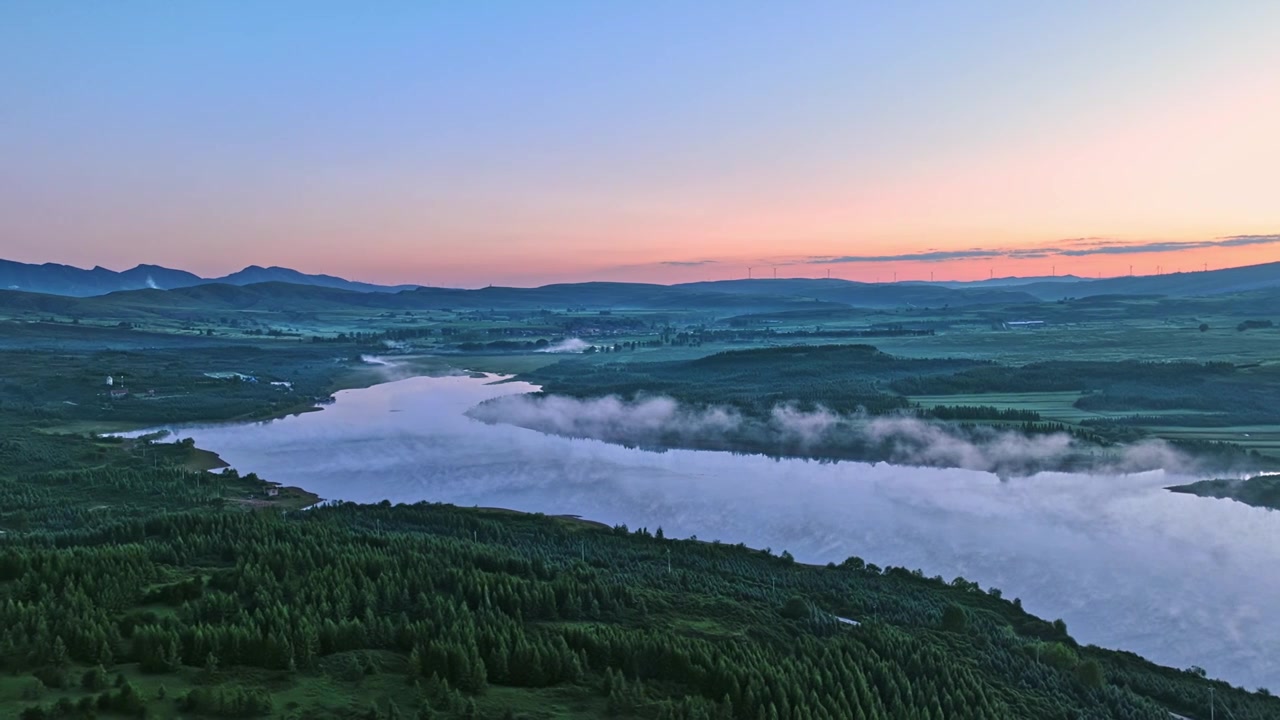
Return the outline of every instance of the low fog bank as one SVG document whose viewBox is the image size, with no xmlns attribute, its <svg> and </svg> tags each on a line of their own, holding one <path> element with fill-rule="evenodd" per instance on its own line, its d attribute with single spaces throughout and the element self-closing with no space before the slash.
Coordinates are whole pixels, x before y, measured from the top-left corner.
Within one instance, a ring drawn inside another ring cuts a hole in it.
<svg viewBox="0 0 1280 720">
<path fill-rule="evenodd" d="M 569 338 L 543 348 L 534 351 L 540 353 L 563 354 L 577 354 L 584 353 L 590 344 L 578 338 Z"/>
<path fill-rule="evenodd" d="M 632 401 L 613 396 L 585 399 L 554 395 L 525 394 L 504 396 L 486 401 L 468 412 L 469 416 L 489 424 L 503 423 L 560 436 L 595 439 L 617 444 L 652 449 L 678 448 L 720 450 L 836 460 L 882 461 L 902 465 L 965 469 L 992 472 L 1005 476 L 1025 476 L 1045 471 L 1070 470 L 1124 474 L 1159 469 L 1192 474 L 1210 469 L 1162 440 L 1148 440 L 1129 445 L 1105 448 L 1080 442 L 1066 433 L 1030 434 L 983 425 L 961 425 L 901 416 L 840 415 L 823 409 L 804 411 L 792 406 L 776 406 L 767 418 L 747 416 L 729 407 L 693 408 L 668 397 L 645 398 Z"/>
<path fill-rule="evenodd" d="M 926 575 L 960 576 L 1003 591 L 1040 617 L 1065 619 L 1078 641 L 1125 649 L 1174 667 L 1203 666 L 1214 676 L 1251 687 L 1280 685 L 1280 625 L 1271 620 L 1280 602 L 1280 574 L 1267 571 L 1280 563 L 1280 514 L 1244 505 L 1167 492 L 1165 486 L 1196 479 L 1163 471 L 1125 475 L 1047 473 L 1001 482 L 987 472 L 808 460 L 676 449 L 661 453 L 636 451 L 617 444 L 543 433 L 504 423 L 488 424 L 463 416 L 479 402 L 537 390 L 525 382 L 500 383 L 464 376 L 414 379 L 337 393 L 337 402 L 323 410 L 262 424 L 226 425 L 182 431 L 238 469 L 329 498 L 371 503 L 428 501 L 556 514 L 573 514 L 610 524 L 663 529 L 667 537 L 690 537 L 789 551 L 801 562 L 838 562 L 854 554 L 878 564 L 922 569 Z M 836 431 L 818 413 L 801 413 L 812 436 Z M 649 406 L 654 427 L 681 408 L 672 403 Z M 727 411 L 711 424 L 743 422 Z M 805 423 L 792 418 L 793 430 L 804 436 Z M 685 412 L 693 421 L 706 414 Z"/>
<path fill-rule="evenodd" d="M 375 373 L 379 383 L 393 383 L 419 377 L 439 378 L 444 377 L 455 377 L 473 375 L 471 372 L 454 367 L 429 355 L 401 354 L 387 356 L 364 353 L 359 355 L 360 367 L 367 372 Z M 396 348 L 388 346 L 390 350 Z"/>
</svg>

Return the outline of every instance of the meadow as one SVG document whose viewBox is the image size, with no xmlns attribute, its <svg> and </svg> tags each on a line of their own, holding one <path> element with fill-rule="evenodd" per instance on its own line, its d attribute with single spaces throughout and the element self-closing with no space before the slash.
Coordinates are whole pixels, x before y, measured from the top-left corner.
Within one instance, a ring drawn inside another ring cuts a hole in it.
<svg viewBox="0 0 1280 720">
<path fill-rule="evenodd" d="M 1243 319 L 1238 300 L 1180 300 L 1176 316 L 1159 299 L 1097 304 L 1068 324 L 1069 303 L 1013 307 L 836 309 L 803 305 L 745 314 L 737 308 L 363 308 L 278 288 L 252 290 L 256 303 L 236 310 L 207 287 L 199 296 L 156 300 L 9 298 L 0 315 L 0 608 L 7 630 L 0 637 L 0 714 L 11 717 L 582 718 L 966 717 L 1203 718 L 1208 687 L 1235 718 L 1268 718 L 1280 714 L 1275 698 L 1206 679 L 1200 670 L 1157 667 L 1131 654 L 1078 645 L 1063 625 L 1030 616 L 1001 592 L 962 578 L 946 581 L 856 558 L 826 567 L 801 566 L 785 553 L 663 537 L 660 529 L 603 528 L 583 521 L 443 506 L 338 505 L 299 512 L 317 498 L 252 475 L 217 471 L 218 459 L 187 444 L 105 438 L 95 433 L 171 423 L 257 420 L 310 410 L 337 390 L 409 375 L 475 371 L 516 374 L 574 397 L 668 395 L 696 405 L 726 404 L 760 417 L 780 405 L 917 416 L 930 422 L 1080 433 L 1225 440 L 1258 450 L 1275 450 L 1277 420 L 1268 415 L 1276 378 L 1274 328 L 1234 329 Z M 1011 331 L 1005 323 L 1036 313 L 1064 324 Z M 574 337 L 590 346 L 582 355 L 539 352 Z"/>
<path fill-rule="evenodd" d="M 839 412 L 917 409 L 936 416 L 955 417 L 957 408 L 994 408 L 1065 425 L 1074 432 L 1119 440 L 1149 437 L 1196 443 L 1228 443 L 1275 457 L 1280 420 L 1276 410 L 1280 370 L 1274 359 L 1276 328 L 1237 329 L 1258 319 L 1275 292 L 1261 291 L 1205 297 L 1106 296 L 1028 303 L 855 308 L 776 301 L 777 309 L 747 313 L 719 298 L 688 294 L 649 303 L 660 307 L 598 309 L 588 304 L 603 291 L 566 287 L 555 296 L 563 307 L 521 306 L 518 294 L 493 298 L 505 307 L 485 309 L 472 299 L 461 308 L 433 305 L 414 293 L 366 295 L 275 283 L 245 288 L 208 286 L 171 293 L 149 291 L 92 298 L 62 298 L 21 294 L 0 305 L 0 316 L 14 320 L 0 336 L 0 348 L 170 350 L 171 373 L 135 356 L 118 365 L 141 367 L 147 387 L 163 397 L 147 409 L 157 419 L 170 419 L 166 405 L 181 405 L 182 388 L 205 382 L 180 358 L 193 347 L 209 359 L 201 372 L 249 372 L 216 360 L 222 347 L 273 347 L 280 363 L 248 368 L 276 382 L 293 382 L 293 391 L 269 397 L 274 415 L 307 405 L 325 385 L 348 387 L 374 382 L 386 373 L 358 361 L 362 354 L 386 355 L 405 372 L 445 372 L 454 367 L 518 375 L 570 396 L 663 394 L 700 404 L 721 403 L 758 412 L 778 403 L 821 404 Z M 1045 379 L 1012 389 L 990 383 L 911 386 L 901 374 L 932 364 L 992 363 L 1021 375 L 1049 360 L 1090 363 L 1090 371 L 1114 377 L 1113 369 L 1166 363 L 1233 366 L 1231 377 L 1207 378 L 1196 375 L 1120 378 L 1105 388 L 1077 373 L 1074 386 Z M 736 379 L 699 386 L 707 368 L 693 363 L 727 351 L 831 345 L 871 345 L 902 366 L 827 363 L 816 358 L 780 364 L 763 355 L 743 355 Z M 125 426 L 134 421 L 127 408 L 116 408 L 113 419 L 76 420 L 81 428 Z M 558 354 L 546 351 L 571 338 L 588 345 L 587 354 Z M 106 414 L 47 407 L 47 411 L 65 417 Z M 92 378 L 88 368 L 68 368 L 65 377 Z M 172 393 L 152 386 L 173 378 Z M 80 403 L 83 389 L 60 400 Z M 236 393 L 262 394 L 266 389 L 236 388 Z M 987 410 L 988 419 L 1005 426 L 1008 421 Z M 690 363 L 683 377 L 673 363 Z M 985 420 L 966 409 L 966 421 Z M 236 417 L 224 408 L 218 419 Z"/>
</svg>

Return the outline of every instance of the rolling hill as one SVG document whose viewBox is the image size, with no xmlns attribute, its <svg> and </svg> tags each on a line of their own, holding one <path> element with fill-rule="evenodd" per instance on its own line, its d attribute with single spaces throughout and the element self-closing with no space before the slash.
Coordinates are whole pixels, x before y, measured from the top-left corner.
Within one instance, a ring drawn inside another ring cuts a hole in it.
<svg viewBox="0 0 1280 720">
<path fill-rule="evenodd" d="M 55 263 L 29 264 L 0 259 L 0 289 L 79 297 L 91 297 L 122 291 L 148 289 L 175 289 L 207 284 L 246 285 L 268 282 L 282 282 L 365 292 L 393 293 L 417 287 L 413 285 L 385 286 L 348 280 L 334 276 L 306 274 L 289 268 L 249 266 L 237 272 L 218 278 L 203 278 L 190 272 L 145 264 L 120 272 L 98 267 L 88 270 Z"/>
<path fill-rule="evenodd" d="M 1056 282 L 1040 282 L 1022 285 L 1018 289 L 1044 300 L 1056 300 L 1066 297 L 1084 297 L 1102 295 L 1159 295 L 1176 297 L 1229 294 L 1280 287 L 1280 262 L 1196 272 L 1183 272 L 1157 275 L 1116 277 L 1070 283 Z"/>
<path fill-rule="evenodd" d="M 78 297 L 13 290 L 0 291 L 0 308 L 17 313 L 129 319 L 142 316 L 189 317 L 191 313 L 213 313 L 245 310 L 286 313 L 308 313 L 359 309 L 391 312 L 441 310 L 577 310 L 702 311 L 724 316 L 751 313 L 822 312 L 848 310 L 854 307 L 894 307 L 993 304 L 1038 302 L 1034 297 L 1019 293 L 889 285 L 875 286 L 847 283 L 822 287 L 797 285 L 795 281 L 778 281 L 777 285 L 670 286 L 632 283 L 589 283 L 550 285 L 536 288 L 489 287 L 475 290 L 423 288 L 393 292 L 368 292 L 339 287 L 271 281 L 251 284 L 202 283 L 167 290 L 150 288 L 124 290 L 101 295 Z"/>
<path fill-rule="evenodd" d="M 567 307 L 639 309 L 705 308 L 709 310 L 759 312 L 844 306 L 863 308 L 969 306 L 1008 304 L 1108 295 L 1132 295 L 1182 297 L 1229 294 L 1280 287 L 1280 262 L 1199 272 L 1092 279 L 1069 276 L 1030 278 L 1012 277 L 970 282 L 926 282 L 866 283 L 835 279 L 782 278 L 711 281 L 671 285 L 613 282 L 586 282 L 532 287 L 489 287 L 471 290 L 407 285 L 385 286 L 321 274 L 307 274 L 290 268 L 251 266 L 219 278 L 204 278 L 185 271 L 145 264 L 120 272 L 98 267 L 88 270 L 55 263 L 31 264 L 0 260 L 0 289 L 76 297 L 102 296 L 123 291 L 172 290 L 209 285 L 242 286 L 282 283 L 364 293 L 396 295 L 413 293 L 387 307 L 491 309 L 523 307 Z"/>
<path fill-rule="evenodd" d="M 1016 290 L 981 288 L 950 288 L 937 284 L 907 282 L 893 283 L 865 283 L 836 279 L 788 278 L 700 282 L 673 286 L 677 288 L 703 291 L 791 296 L 858 307 L 953 306 L 995 304 L 1035 301 L 1035 296 Z"/>
<path fill-rule="evenodd" d="M 393 293 L 416 288 L 416 285 L 405 285 L 387 286 L 348 280 L 335 276 L 320 274 L 306 274 L 293 269 L 274 266 L 265 268 L 255 265 L 251 265 L 241 270 L 222 277 L 204 281 L 208 283 L 235 285 L 239 286 L 271 282 L 275 282 L 307 285 L 362 292 Z"/>
</svg>

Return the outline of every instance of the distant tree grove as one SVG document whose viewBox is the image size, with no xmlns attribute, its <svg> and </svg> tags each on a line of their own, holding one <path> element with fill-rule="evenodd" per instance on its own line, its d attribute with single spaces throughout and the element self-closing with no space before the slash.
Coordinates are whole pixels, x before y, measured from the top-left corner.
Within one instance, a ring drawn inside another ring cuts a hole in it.
<svg viewBox="0 0 1280 720">
<path fill-rule="evenodd" d="M 176 509 L 109 515 L 86 513 L 70 524 L 42 502 L 42 487 L 71 480 L 60 475 L 24 475 L 3 486 L 7 525 L 24 506 L 32 530 L 7 534 L 0 549 L 0 662 L 7 673 L 33 675 L 37 688 L 22 718 L 71 718 L 175 712 L 193 717 L 313 717 L 319 710 L 280 702 L 279 688 L 325 680 L 350 689 L 390 672 L 403 677 L 399 698 L 421 717 L 518 717 L 520 693 L 557 687 L 583 698 L 584 717 L 792 719 L 807 718 L 1122 718 L 1167 720 L 1167 707 L 1192 712 L 1208 682 L 1198 675 L 1157 667 L 1131 655 L 1078 646 L 1062 624 L 1043 621 L 961 577 L 948 583 L 899 568 L 881 569 L 856 557 L 824 568 L 798 564 L 785 554 L 561 521 L 437 505 L 335 504 L 300 512 L 251 512 L 218 506 L 212 489 L 173 496 Z M 109 484 L 126 493 L 189 477 L 164 469 L 75 475 L 82 489 Z M 1219 694 L 1239 719 L 1277 717 L 1280 701 L 1223 687 Z M 333 717 L 410 717 L 392 699 L 355 710 L 329 709 Z M 165 692 L 143 692 L 142 683 L 163 677 Z"/>
</svg>

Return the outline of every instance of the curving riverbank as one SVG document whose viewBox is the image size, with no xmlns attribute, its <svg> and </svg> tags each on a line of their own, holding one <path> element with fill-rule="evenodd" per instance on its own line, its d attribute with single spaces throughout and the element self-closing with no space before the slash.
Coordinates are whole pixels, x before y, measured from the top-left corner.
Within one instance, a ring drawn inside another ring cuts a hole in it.
<svg viewBox="0 0 1280 720">
<path fill-rule="evenodd" d="M 1082 641 L 1129 649 L 1166 664 L 1207 666 L 1211 673 L 1249 684 L 1275 684 L 1280 667 L 1260 649 L 1280 642 L 1280 634 L 1250 609 L 1280 602 L 1280 583 L 1255 571 L 1280 560 L 1280 525 L 1274 515 L 1238 504 L 1217 504 L 1163 490 L 1168 485 L 1195 479 L 1162 472 L 1109 476 L 1050 473 L 1003 482 L 986 472 L 795 460 L 682 450 L 648 452 L 599 442 L 556 437 L 506 425 L 485 425 L 464 415 L 482 399 L 533 390 L 528 384 L 454 377 L 413 379 L 338 394 L 326 411 L 264 423 L 183 430 L 234 466 L 329 498 L 368 503 L 429 501 L 581 517 L 611 525 L 663 527 L 668 535 L 786 549 L 799 561 L 819 564 L 857 555 L 946 577 L 961 575 L 1016 593 L 1033 613 L 1065 618 Z"/>
</svg>

